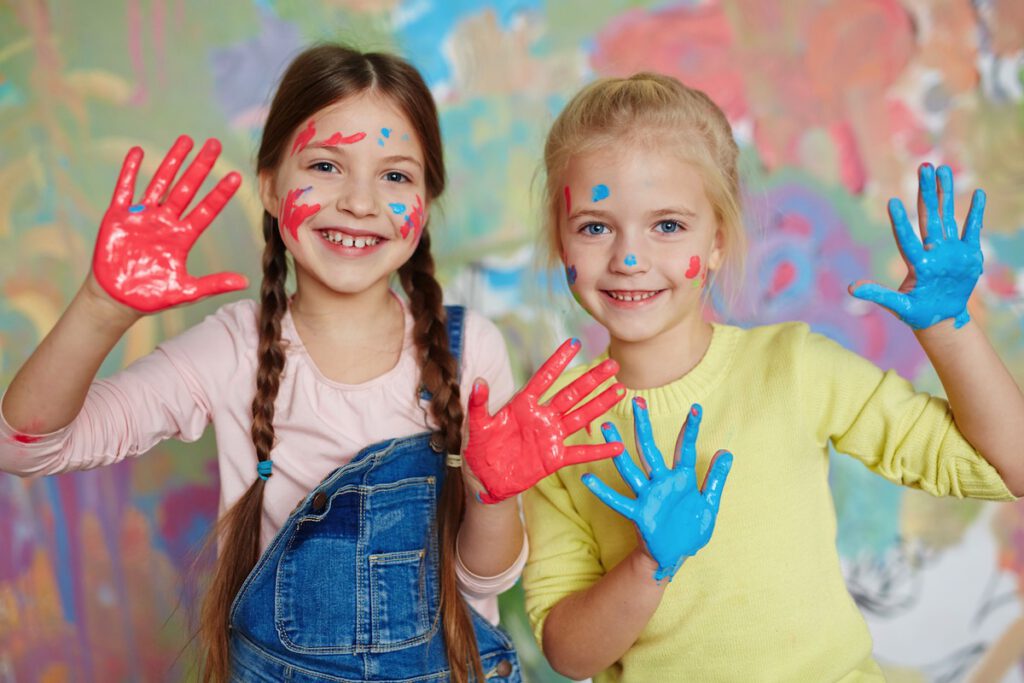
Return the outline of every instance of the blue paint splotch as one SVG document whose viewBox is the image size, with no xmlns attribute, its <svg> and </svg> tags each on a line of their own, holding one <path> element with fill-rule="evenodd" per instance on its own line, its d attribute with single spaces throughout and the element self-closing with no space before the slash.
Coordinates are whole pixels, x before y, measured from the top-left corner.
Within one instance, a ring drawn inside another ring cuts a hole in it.
<svg viewBox="0 0 1024 683">
<path fill-rule="evenodd" d="M 381 131 L 381 135 L 385 138 L 390 138 L 391 130 L 392 129 L 386 128 L 382 128 Z"/>
<path fill-rule="evenodd" d="M 592 201 L 596 203 L 610 196 L 609 188 L 603 184 L 597 184 L 592 189 Z"/>
<path fill-rule="evenodd" d="M 574 265 L 570 265 L 566 267 L 566 275 L 568 283 L 571 286 L 575 284 L 577 277 L 577 271 Z"/>
<path fill-rule="evenodd" d="M 406 205 L 401 203 L 389 203 L 389 207 L 395 215 L 403 214 L 406 210 Z"/>
<path fill-rule="evenodd" d="M 626 266 L 631 267 L 635 266 L 637 263 L 637 257 L 633 254 L 628 254 L 625 259 L 624 262 Z"/>
</svg>

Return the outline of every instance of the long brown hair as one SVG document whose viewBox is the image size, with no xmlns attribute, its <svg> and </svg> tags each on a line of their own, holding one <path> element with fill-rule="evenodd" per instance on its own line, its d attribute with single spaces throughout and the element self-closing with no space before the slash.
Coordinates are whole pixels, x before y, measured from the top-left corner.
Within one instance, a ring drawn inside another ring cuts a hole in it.
<svg viewBox="0 0 1024 683">
<path fill-rule="evenodd" d="M 434 101 L 420 74 L 406 61 L 389 54 L 363 53 L 338 45 L 322 45 L 308 49 L 296 57 L 285 72 L 270 107 L 257 158 L 257 172 L 274 172 L 293 133 L 320 109 L 348 97 L 370 91 L 388 97 L 410 121 L 423 149 L 427 201 L 436 199 L 444 190 L 445 174 L 439 122 Z M 460 453 L 463 415 L 455 361 L 449 349 L 440 284 L 435 279 L 428 232 L 425 228 L 413 255 L 399 270 L 400 281 L 409 299 L 422 383 L 431 393 L 430 411 L 438 427 L 431 440 L 442 452 Z M 201 612 L 199 632 L 205 653 L 203 665 L 203 682 L 226 683 L 229 673 L 229 611 L 236 594 L 258 560 L 264 480 L 254 476 L 254 482 L 238 502 L 219 521 L 215 532 L 222 541 L 212 582 Z M 285 284 L 288 271 L 285 248 L 275 219 L 266 211 L 263 216 L 264 253 L 259 322 L 257 386 L 252 405 L 252 436 L 259 461 L 269 460 L 275 442 L 274 405 L 285 360 L 280 323 L 288 305 Z M 440 551 L 440 612 L 452 681 L 467 682 L 471 669 L 478 680 L 484 680 L 470 615 L 457 589 L 455 566 L 456 541 L 465 506 L 463 479 L 458 469 L 448 468 L 440 495 L 437 527 Z"/>
</svg>

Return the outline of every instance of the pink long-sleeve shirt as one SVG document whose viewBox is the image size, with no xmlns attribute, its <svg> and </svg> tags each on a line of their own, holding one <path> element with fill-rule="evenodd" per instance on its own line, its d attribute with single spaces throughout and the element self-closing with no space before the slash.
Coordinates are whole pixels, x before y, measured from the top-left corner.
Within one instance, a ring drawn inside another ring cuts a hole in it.
<svg viewBox="0 0 1024 683">
<path fill-rule="evenodd" d="M 256 478 L 256 455 L 250 432 L 257 363 L 257 302 L 243 299 L 224 306 L 181 335 L 161 343 L 154 352 L 107 378 L 93 382 L 80 415 L 64 429 L 34 439 L 17 434 L 0 414 L 0 469 L 21 476 L 47 475 L 108 465 L 146 452 L 163 439 L 174 438 L 189 442 L 199 439 L 211 421 L 215 429 L 220 477 L 220 514 L 238 500 Z M 355 386 L 332 381 L 319 371 L 300 340 L 289 311 L 282 320 L 282 338 L 286 343 L 286 361 L 276 401 L 274 423 L 277 442 L 273 454 L 273 475 L 265 488 L 260 547 L 264 550 L 299 502 L 332 471 L 350 461 L 364 447 L 383 440 L 421 433 L 433 426 L 424 402 L 418 400 L 419 373 L 412 334 L 413 318 L 404 303 L 405 329 L 403 347 L 397 364 L 384 374 Z M 465 319 L 460 383 L 464 406 L 474 380 L 480 376 L 489 383 L 491 410 L 504 404 L 513 395 L 514 387 L 505 343 L 498 329 L 483 317 L 468 311 Z M 498 621 L 497 595 L 512 586 L 522 570 L 528 549 L 524 548 L 516 562 L 498 577 L 478 577 L 457 562 L 460 587 L 471 604 L 494 624 Z"/>
</svg>

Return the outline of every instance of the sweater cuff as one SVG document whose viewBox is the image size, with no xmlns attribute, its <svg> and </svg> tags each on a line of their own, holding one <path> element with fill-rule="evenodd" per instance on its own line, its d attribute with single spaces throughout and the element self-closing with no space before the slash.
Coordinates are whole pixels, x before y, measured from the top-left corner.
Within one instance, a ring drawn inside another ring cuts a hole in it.
<svg viewBox="0 0 1024 683">
<path fill-rule="evenodd" d="M 511 588 L 519 578 L 525 566 L 528 555 L 528 539 L 524 530 L 521 550 L 517 558 L 507 569 L 492 577 L 482 577 L 470 571 L 464 564 L 460 555 L 456 549 L 456 575 L 461 591 L 465 596 L 475 598 L 485 598 L 497 595 Z"/>
<path fill-rule="evenodd" d="M 55 431 L 43 434 L 28 434 L 15 429 L 9 424 L 3 413 L 3 402 L 6 396 L 6 388 L 0 396 L 0 437 L 4 442 L 16 444 L 22 448 L 30 450 L 43 450 L 61 442 L 66 434 L 72 428 L 70 424 Z"/>
<path fill-rule="evenodd" d="M 996 469 L 979 455 L 975 458 L 957 458 L 956 465 L 959 488 L 964 497 L 984 500 L 1001 501 L 1014 501 L 1018 499 L 1010 491 Z"/>
</svg>

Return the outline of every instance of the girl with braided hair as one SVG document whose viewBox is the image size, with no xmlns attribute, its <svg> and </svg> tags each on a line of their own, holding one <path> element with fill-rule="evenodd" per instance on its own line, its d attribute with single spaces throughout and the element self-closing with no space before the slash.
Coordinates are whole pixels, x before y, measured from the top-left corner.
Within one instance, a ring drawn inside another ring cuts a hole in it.
<svg viewBox="0 0 1024 683">
<path fill-rule="evenodd" d="M 566 448 L 563 441 L 621 398 L 621 384 L 574 410 L 575 405 L 616 372 L 614 361 L 602 365 L 544 403 L 539 401 L 580 346 L 567 341 L 519 394 L 515 394 L 502 335 L 490 322 L 458 307 L 444 307 L 430 252 L 429 213 L 446 182 L 436 105 L 419 72 L 400 58 L 324 44 L 301 53 L 285 71 L 269 111 L 257 159 L 265 245 L 260 299 L 231 303 L 109 379 L 93 380 L 101 362 L 125 331 L 143 315 L 248 286 L 245 278 L 233 272 L 194 278 L 185 267 L 189 249 L 241 184 L 239 173 L 228 173 L 190 213 L 182 215 L 217 159 L 220 144 L 210 139 L 175 184 L 174 179 L 193 143 L 184 135 L 175 142 L 138 203 L 132 203 L 142 150 L 129 151 L 98 235 L 91 273 L 63 316 L 14 378 L 0 405 L 0 469 L 27 477 L 103 466 L 143 453 L 164 438 L 196 441 L 211 422 L 216 432 L 221 486 L 217 563 L 199 621 L 204 681 L 520 680 L 518 660 L 508 637 L 497 626 L 497 594 L 515 583 L 528 552 L 515 495 L 562 465 L 617 455 L 618 444 Z M 285 287 L 290 262 L 295 268 L 295 291 L 290 296 Z M 507 404 L 491 415 L 488 396 Z M 407 298 L 390 288 L 396 275 Z"/>
</svg>

